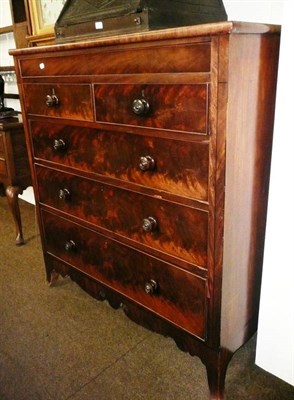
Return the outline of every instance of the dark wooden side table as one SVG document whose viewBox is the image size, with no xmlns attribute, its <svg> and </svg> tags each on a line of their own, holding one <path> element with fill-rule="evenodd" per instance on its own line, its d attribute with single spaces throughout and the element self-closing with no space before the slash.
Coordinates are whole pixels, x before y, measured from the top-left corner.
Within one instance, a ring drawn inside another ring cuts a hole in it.
<svg viewBox="0 0 294 400">
<path fill-rule="evenodd" d="M 32 184 L 31 179 L 30 169 L 29 165 L 21 116 L 10 118 L 0 120 L 0 192 L 2 195 L 6 194 L 9 206 L 15 223 L 16 231 L 16 245 L 20 245 L 24 244 L 20 210 L 18 200 L 18 195 L 22 193 L 26 188 Z"/>
</svg>

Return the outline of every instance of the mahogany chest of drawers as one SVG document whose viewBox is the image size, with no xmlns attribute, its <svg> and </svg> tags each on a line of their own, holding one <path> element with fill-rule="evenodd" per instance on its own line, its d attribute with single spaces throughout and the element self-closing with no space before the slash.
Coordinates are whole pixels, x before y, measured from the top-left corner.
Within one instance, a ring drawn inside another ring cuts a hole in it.
<svg viewBox="0 0 294 400">
<path fill-rule="evenodd" d="M 34 184 L 48 282 L 59 274 L 68 275 L 89 293 L 100 300 L 107 299 L 114 308 L 121 306 L 130 318 L 148 328 L 174 338 L 180 348 L 200 357 L 207 369 L 211 399 L 223 399 L 226 367 L 233 354 L 255 331 L 257 322 L 267 202 L 279 44 L 279 27 L 260 24 L 225 22 L 100 39 L 96 41 L 11 51 L 15 58 Z"/>
</svg>

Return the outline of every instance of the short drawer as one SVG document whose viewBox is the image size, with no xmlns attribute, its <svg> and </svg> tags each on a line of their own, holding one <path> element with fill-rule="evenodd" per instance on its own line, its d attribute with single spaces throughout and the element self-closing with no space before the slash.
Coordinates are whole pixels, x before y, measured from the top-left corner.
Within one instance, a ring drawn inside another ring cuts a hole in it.
<svg viewBox="0 0 294 400">
<path fill-rule="evenodd" d="M 65 75 L 69 76 L 86 75 L 124 74 L 153 73 L 167 73 L 210 72 L 211 48 L 211 43 L 206 41 L 202 43 L 166 45 L 140 47 L 139 45 L 129 46 L 119 50 L 113 47 L 107 49 L 101 48 L 89 49 L 85 55 L 78 52 L 67 54 L 63 52 L 62 56 L 58 57 L 56 53 L 46 54 L 46 57 L 30 57 L 20 60 L 21 73 L 23 77 L 58 76 Z"/>
<path fill-rule="evenodd" d="M 152 128 L 206 134 L 208 133 L 208 84 L 170 84 L 166 85 L 158 84 L 98 84 L 94 85 L 96 121 Z"/>
<path fill-rule="evenodd" d="M 62 118 L 68 118 L 78 120 L 93 121 L 93 109 L 91 95 L 90 85 L 82 84 L 24 84 L 25 104 L 26 110 L 28 114 Z"/>
<path fill-rule="evenodd" d="M 39 197 L 41 203 L 93 224 L 106 230 L 113 232 L 129 241 L 140 244 L 145 248 L 152 249 L 160 253 L 178 258 L 203 268 L 207 268 L 208 212 L 165 201 L 123 189 L 55 170 L 36 165 L 36 172 L 39 191 Z"/>
<path fill-rule="evenodd" d="M 75 169 L 91 172 L 128 182 L 132 182 L 143 186 L 177 194 L 183 196 L 194 198 L 204 201 L 208 201 L 209 159 L 209 144 L 165 139 L 107 131 L 56 124 L 31 121 L 30 125 L 35 158 L 54 162 L 56 164 L 69 166 Z"/>
<path fill-rule="evenodd" d="M 184 329 L 192 334 L 205 340 L 206 336 L 207 306 L 207 281 L 197 276 L 158 259 L 147 255 L 111 239 L 47 212 L 42 211 L 42 215 L 45 238 L 45 251 L 50 254 L 62 260 L 96 280 L 121 293 L 128 298 L 147 308 L 156 314 L 170 321 L 175 325 Z"/>
</svg>

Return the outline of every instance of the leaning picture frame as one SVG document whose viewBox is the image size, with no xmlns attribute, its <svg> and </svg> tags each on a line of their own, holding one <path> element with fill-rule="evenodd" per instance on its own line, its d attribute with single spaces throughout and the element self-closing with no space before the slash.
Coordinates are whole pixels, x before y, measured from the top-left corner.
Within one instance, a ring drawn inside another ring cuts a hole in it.
<svg viewBox="0 0 294 400">
<path fill-rule="evenodd" d="M 29 38 L 30 42 L 36 43 L 48 40 L 54 39 L 54 25 L 66 1 L 67 0 L 27 0 L 27 8 L 29 16 L 31 28 L 31 34 Z"/>
</svg>

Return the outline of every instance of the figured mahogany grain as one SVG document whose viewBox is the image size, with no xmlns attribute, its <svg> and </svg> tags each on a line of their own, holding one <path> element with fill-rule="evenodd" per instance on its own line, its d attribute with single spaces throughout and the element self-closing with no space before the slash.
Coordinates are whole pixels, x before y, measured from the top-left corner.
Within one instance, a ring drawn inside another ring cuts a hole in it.
<svg viewBox="0 0 294 400">
<path fill-rule="evenodd" d="M 179 140 L 172 140 L 159 137 L 142 136 L 112 131 L 103 131 L 96 129 L 61 124 L 49 122 L 31 121 L 30 130 L 34 148 L 34 155 L 36 159 L 49 161 L 57 165 L 68 166 L 77 170 L 105 176 L 128 182 L 132 182 L 142 186 L 160 190 L 162 196 L 162 191 L 193 198 L 203 201 L 208 201 L 209 169 L 209 144 L 205 142 L 191 142 L 187 147 L 187 142 Z M 141 171 L 139 165 L 141 156 L 151 156 L 155 161 L 155 169 L 150 171 Z M 54 139 L 62 139 L 66 145 L 65 152 L 57 152 L 53 150 Z"/>
<path fill-rule="evenodd" d="M 45 233 L 46 251 L 56 256 L 92 277 L 139 303 L 185 330 L 203 339 L 206 335 L 206 280 L 182 270 L 173 265 L 166 263 L 130 248 L 84 228 L 67 220 L 46 212 L 42 212 Z M 155 294 L 151 295 L 145 292 L 145 284 L 151 279 L 155 280 L 159 286 Z M 71 240 L 77 245 L 74 250 L 69 252 L 65 250 L 65 243 Z M 187 288 L 184 292 L 179 289 L 183 287 Z"/>
<path fill-rule="evenodd" d="M 26 111 L 28 114 L 41 115 L 58 118 L 65 118 L 77 120 L 93 121 L 93 111 L 90 88 L 90 85 L 74 84 L 29 84 L 25 84 L 24 89 L 26 100 Z M 53 90 L 58 99 L 59 102 L 57 106 L 49 107 L 46 104 L 46 95 L 52 95 Z"/>
<path fill-rule="evenodd" d="M 94 86 L 96 117 L 96 121 L 148 127 L 206 134 L 208 133 L 207 116 L 208 85 L 204 84 L 194 85 L 163 85 L 145 84 L 147 85 L 109 84 L 104 85 L 100 84 Z M 132 104 L 135 99 L 140 99 L 143 98 L 149 103 L 150 108 L 146 115 L 136 116 L 132 110 Z"/>
<path fill-rule="evenodd" d="M 86 55 L 82 53 L 74 56 L 64 54 L 60 57 L 59 53 L 53 52 L 50 56 L 34 58 L 33 60 L 21 60 L 22 76 L 58 76 L 67 75 L 71 76 L 78 75 L 126 74 L 149 73 L 164 73 L 175 72 L 179 73 L 196 72 L 208 72 L 210 69 L 210 42 L 206 39 L 204 43 L 188 44 L 176 44 L 172 46 L 160 45 L 148 47 L 144 46 L 129 47 L 117 50 L 113 48 L 99 49 L 97 48 Z M 40 68 L 40 64 L 44 64 L 44 68 Z M 177 53 L 177 57 L 173 56 Z"/>
<path fill-rule="evenodd" d="M 106 229 L 133 241 L 138 242 L 152 249 L 162 252 L 161 256 L 168 254 L 203 268 L 207 268 L 208 212 L 164 201 L 153 197 L 149 197 L 130 191 L 83 178 L 70 174 L 47 168 L 36 166 L 36 170 L 39 198 L 41 203 Z M 144 218 L 154 217 L 158 225 L 153 232 L 145 232 L 142 227 Z M 60 191 L 65 189 L 69 192 L 69 199 L 59 198 Z M 190 269 L 195 270 L 192 265 Z"/>
</svg>

